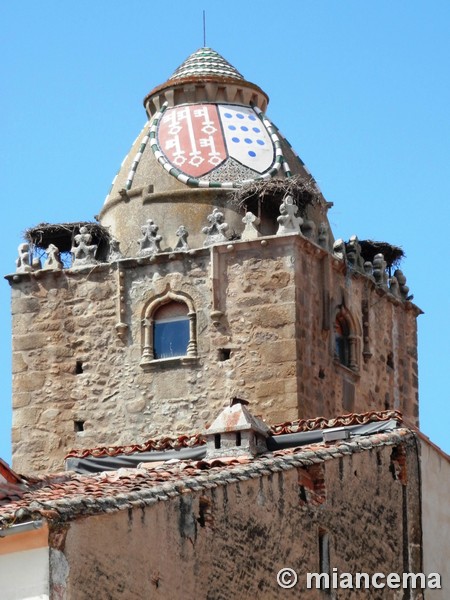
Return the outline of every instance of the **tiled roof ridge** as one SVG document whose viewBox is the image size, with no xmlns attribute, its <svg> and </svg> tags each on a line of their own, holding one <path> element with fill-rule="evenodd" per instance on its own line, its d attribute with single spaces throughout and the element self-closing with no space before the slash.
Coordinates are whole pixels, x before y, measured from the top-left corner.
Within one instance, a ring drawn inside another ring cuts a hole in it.
<svg viewBox="0 0 450 600">
<path fill-rule="evenodd" d="M 362 413 L 351 413 L 330 419 L 323 417 L 319 417 L 308 419 L 300 419 L 293 421 L 289 421 L 271 426 L 271 431 L 273 436 L 288 434 L 340 427 L 367 424 L 373 422 L 382 422 L 390 420 L 395 420 L 400 423 L 403 423 L 403 417 L 401 412 L 397 410 L 387 410 L 383 411 L 370 411 Z"/>
<path fill-rule="evenodd" d="M 93 457 L 98 458 L 107 456 L 112 457 L 116 456 L 120 454 L 129 455 L 138 452 L 159 451 L 170 449 L 176 450 L 182 448 L 189 448 L 207 443 L 200 433 L 188 435 L 182 435 L 175 437 L 164 436 L 160 438 L 150 439 L 141 444 L 134 444 L 115 446 L 105 446 L 88 449 L 73 449 L 67 454 L 65 458 L 80 458 Z"/>
<path fill-rule="evenodd" d="M 120 510 L 151 505 L 193 491 L 199 491 L 246 480 L 260 476 L 310 465 L 383 446 L 392 446 L 402 443 L 413 444 L 415 439 L 414 432 L 405 428 L 400 428 L 387 432 L 357 437 L 330 445 L 314 445 L 276 451 L 253 459 L 249 456 L 247 463 L 244 458 L 205 460 L 188 463 L 176 462 L 159 468 L 167 471 L 155 469 L 122 469 L 113 473 L 105 472 L 95 475 L 73 475 L 69 481 L 25 493 L 20 500 L 3 506 L 0 510 L 0 529 L 24 520 L 43 517 L 50 520 L 67 521 L 79 516 L 116 512 Z M 52 499 L 51 492 L 59 492 L 61 496 Z M 144 485 L 144 489 L 138 489 L 139 478 Z M 113 488 L 102 494 L 102 490 L 109 485 Z M 71 498 L 71 487 L 76 489 Z M 166 482 L 160 480 L 168 475 Z M 129 489 L 125 488 L 128 479 Z M 158 476 L 157 484 L 152 486 Z M 193 475 L 192 470 L 200 473 Z"/>
<path fill-rule="evenodd" d="M 112 446 L 104 446 L 87 449 L 72 449 L 65 458 L 82 458 L 92 457 L 96 458 L 117 456 L 121 454 L 128 455 L 136 453 L 152 451 L 162 451 L 170 449 L 190 448 L 206 444 L 205 439 L 201 433 L 186 435 L 180 435 L 176 437 L 164 436 L 160 438 L 150 439 L 141 444 L 135 444 Z M 372 422 L 381 422 L 393 419 L 402 424 L 403 420 L 401 412 L 397 410 L 389 410 L 387 411 L 371 411 L 363 413 L 351 413 L 330 419 L 319 417 L 286 422 L 270 426 L 271 434 L 275 436 L 284 434 L 311 431 L 336 427 L 366 424 Z"/>
</svg>

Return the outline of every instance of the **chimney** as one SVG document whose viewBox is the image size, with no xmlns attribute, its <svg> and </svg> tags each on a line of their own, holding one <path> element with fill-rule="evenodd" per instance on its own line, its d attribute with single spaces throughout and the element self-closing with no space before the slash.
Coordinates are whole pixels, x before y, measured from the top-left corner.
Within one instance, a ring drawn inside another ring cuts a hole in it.
<svg viewBox="0 0 450 600">
<path fill-rule="evenodd" d="M 205 432 L 206 441 L 207 459 L 223 456 L 250 455 L 257 455 L 268 451 L 266 440 L 269 435 L 270 429 L 261 419 L 252 415 L 244 404 L 249 403 L 234 397 L 230 406 L 223 410 Z"/>
</svg>

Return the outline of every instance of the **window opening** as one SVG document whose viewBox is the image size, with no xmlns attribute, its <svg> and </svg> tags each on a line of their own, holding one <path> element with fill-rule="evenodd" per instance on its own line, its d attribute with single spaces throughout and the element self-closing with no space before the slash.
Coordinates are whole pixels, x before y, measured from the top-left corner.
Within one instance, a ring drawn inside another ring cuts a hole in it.
<svg viewBox="0 0 450 600">
<path fill-rule="evenodd" d="M 187 350 L 190 339 L 188 309 L 186 305 L 178 302 L 170 302 L 157 310 L 154 316 L 153 329 L 153 342 L 154 358 L 159 359 L 183 356 L 187 354 Z"/>
<path fill-rule="evenodd" d="M 336 356 L 341 364 L 348 367 L 350 366 L 350 342 L 349 335 L 350 333 L 348 324 L 345 318 L 338 315 L 335 322 L 335 352 Z"/>
</svg>

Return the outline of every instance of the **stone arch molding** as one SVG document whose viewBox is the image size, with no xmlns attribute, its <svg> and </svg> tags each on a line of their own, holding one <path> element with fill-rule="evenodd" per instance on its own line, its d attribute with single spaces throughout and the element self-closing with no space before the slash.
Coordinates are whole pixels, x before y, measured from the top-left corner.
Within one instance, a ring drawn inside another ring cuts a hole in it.
<svg viewBox="0 0 450 600">
<path fill-rule="evenodd" d="M 144 307 L 142 313 L 141 325 L 142 343 L 142 356 L 140 364 L 144 368 L 148 365 L 154 364 L 157 360 L 154 356 L 154 341 L 153 337 L 154 325 L 154 316 L 158 309 L 168 303 L 175 302 L 186 305 L 187 309 L 187 316 L 189 320 L 189 341 L 187 347 L 186 355 L 181 357 L 176 357 L 169 359 L 159 359 L 162 360 L 188 361 L 197 358 L 197 315 L 194 303 L 191 297 L 185 292 L 169 290 L 151 299 Z"/>
</svg>

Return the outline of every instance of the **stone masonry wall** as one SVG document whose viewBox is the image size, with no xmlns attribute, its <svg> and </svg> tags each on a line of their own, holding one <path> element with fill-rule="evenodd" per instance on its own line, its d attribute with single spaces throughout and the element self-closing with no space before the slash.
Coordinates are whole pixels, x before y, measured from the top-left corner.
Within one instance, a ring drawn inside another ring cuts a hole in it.
<svg viewBox="0 0 450 600">
<path fill-rule="evenodd" d="M 12 291 L 13 337 L 13 465 L 19 472 L 62 468 L 64 455 L 72 448 L 138 443 L 155 436 L 203 431 L 234 395 L 249 400 L 252 412 L 273 423 L 304 417 L 332 417 L 342 413 L 398 408 L 417 423 L 416 308 L 379 289 L 373 281 L 361 274 L 345 272 L 345 264 L 299 234 L 244 242 L 235 242 L 184 253 L 156 255 L 153 259 L 128 259 L 121 262 L 55 272 L 46 271 L 10 276 Z M 143 320 L 150 302 L 169 291 L 186 296 L 195 307 L 198 357 L 189 362 L 179 360 L 157 361 L 144 370 L 141 364 L 143 341 Z M 352 322 L 357 364 L 353 370 L 339 364 L 334 353 L 334 317 L 342 305 Z"/>
<path fill-rule="evenodd" d="M 145 507 L 80 519 L 68 525 L 64 534 L 55 535 L 53 552 L 64 553 L 66 568 L 63 586 L 58 582 L 66 600 L 90 600 L 94 588 L 97 599 L 138 600 L 145 598 L 196 598 L 200 600 L 245 600 L 256 597 L 266 600 L 305 597 L 315 600 L 336 597 L 352 600 L 370 598 L 374 600 L 407 597 L 412 600 L 423 598 L 420 590 L 346 589 L 328 594 L 316 589 L 306 590 L 306 573 L 319 573 L 324 569 L 319 553 L 319 538 L 327 536 L 329 544 L 330 572 L 336 567 L 339 573 L 396 573 L 421 572 L 419 503 L 417 467 L 417 458 L 411 446 L 404 444 L 398 447 L 383 447 L 332 460 L 307 468 L 294 468 L 233 483 L 225 483 L 194 492 L 186 488 L 177 497 Z M 298 583 L 292 590 L 278 588 L 275 575 L 283 567 L 290 567 L 298 573 Z M 397 466 L 399 456 L 403 456 L 401 469 Z"/>
</svg>

